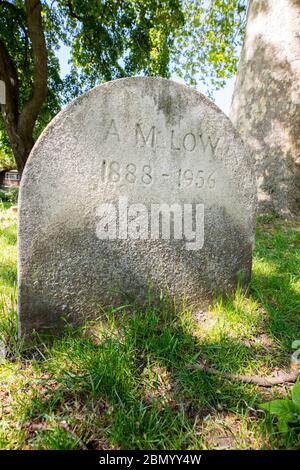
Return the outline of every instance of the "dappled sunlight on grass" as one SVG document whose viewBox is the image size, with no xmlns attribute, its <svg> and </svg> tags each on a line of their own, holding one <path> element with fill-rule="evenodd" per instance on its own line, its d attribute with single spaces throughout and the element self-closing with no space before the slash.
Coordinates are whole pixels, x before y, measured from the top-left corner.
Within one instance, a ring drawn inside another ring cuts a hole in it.
<svg viewBox="0 0 300 470">
<path fill-rule="evenodd" d="M 9 203 L 4 205 L 0 200 L 0 341 L 6 344 L 16 346 L 17 340 L 18 319 L 17 318 L 17 258 L 16 235 L 16 212 L 11 211 Z"/>
<path fill-rule="evenodd" d="M 8 287 L 15 287 L 17 280 L 17 270 L 16 266 L 17 258 L 16 235 L 16 214 L 12 212 L 9 212 L 9 209 L 5 210 L 0 206 L 0 290 L 5 289 Z"/>
</svg>

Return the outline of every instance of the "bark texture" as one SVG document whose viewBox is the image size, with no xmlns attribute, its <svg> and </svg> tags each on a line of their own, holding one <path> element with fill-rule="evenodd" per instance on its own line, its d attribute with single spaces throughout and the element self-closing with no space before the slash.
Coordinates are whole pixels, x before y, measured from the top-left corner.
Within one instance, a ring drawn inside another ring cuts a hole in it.
<svg viewBox="0 0 300 470">
<path fill-rule="evenodd" d="M 246 32 L 233 98 L 230 116 L 232 121 L 250 147 L 255 156 L 259 204 L 260 212 L 274 210 L 288 217 L 299 211 L 300 195 L 300 91 L 299 87 L 300 73 L 300 0 L 250 0 L 249 5 Z"/>
</svg>

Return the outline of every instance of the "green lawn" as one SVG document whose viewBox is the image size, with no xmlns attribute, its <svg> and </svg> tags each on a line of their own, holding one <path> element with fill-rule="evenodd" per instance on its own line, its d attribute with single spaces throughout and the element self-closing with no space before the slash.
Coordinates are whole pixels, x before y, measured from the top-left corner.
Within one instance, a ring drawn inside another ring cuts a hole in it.
<svg viewBox="0 0 300 470">
<path fill-rule="evenodd" d="M 196 315 L 182 308 L 175 316 L 166 305 L 132 312 L 121 309 L 107 313 L 99 322 L 76 331 L 70 329 L 64 337 L 28 350 L 17 341 L 16 248 L 16 215 L 8 203 L 1 205 L 0 215 L 0 311 L 0 349 L 7 348 L 7 355 L 0 362 L 0 449 L 221 449 L 272 449 L 300 447 L 300 436 L 296 434 L 280 435 L 276 427 L 259 408 L 259 404 L 273 398 L 290 395 L 290 386 L 276 386 L 270 389 L 216 377 L 188 366 L 200 360 L 222 371 L 268 375 L 276 369 L 288 369 L 292 352 L 292 342 L 300 338 L 300 236 L 299 221 L 287 222 L 273 216 L 261 218 L 258 225 L 252 284 L 247 295 L 237 292 L 234 297 L 226 301 L 216 301 L 209 311 Z"/>
</svg>

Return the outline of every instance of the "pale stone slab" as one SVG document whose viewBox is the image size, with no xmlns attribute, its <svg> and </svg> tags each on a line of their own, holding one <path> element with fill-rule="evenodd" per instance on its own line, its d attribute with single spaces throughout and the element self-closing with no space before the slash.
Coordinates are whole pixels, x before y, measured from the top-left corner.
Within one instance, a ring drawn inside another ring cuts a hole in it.
<svg viewBox="0 0 300 470">
<path fill-rule="evenodd" d="M 109 306 L 145 301 L 151 289 L 154 300 L 163 292 L 198 308 L 209 303 L 214 295 L 232 291 L 239 280 L 246 285 L 250 278 L 255 224 L 256 193 L 252 162 L 238 134 L 227 117 L 203 95 L 190 88 L 167 80 L 148 78 L 128 78 L 107 83 L 90 91 L 73 102 L 54 119 L 43 133 L 33 149 L 23 174 L 19 200 L 19 308 L 22 333 L 34 330 L 59 330 L 63 322 L 62 317 L 75 324 L 97 317 Z M 168 219 L 163 218 L 165 225 L 159 229 L 154 216 L 157 205 L 164 203 L 167 208 L 174 204 L 174 223 L 168 236 Z M 108 239 L 103 241 L 103 229 L 108 229 Z M 196 228 L 196 236 L 189 232 Z M 189 228 L 189 219 L 194 225 Z"/>
<path fill-rule="evenodd" d="M 1 80 L 0 81 L 0 106 L 2 103 L 2 105 L 6 104 L 6 99 L 5 86 L 5 82 Z"/>
</svg>

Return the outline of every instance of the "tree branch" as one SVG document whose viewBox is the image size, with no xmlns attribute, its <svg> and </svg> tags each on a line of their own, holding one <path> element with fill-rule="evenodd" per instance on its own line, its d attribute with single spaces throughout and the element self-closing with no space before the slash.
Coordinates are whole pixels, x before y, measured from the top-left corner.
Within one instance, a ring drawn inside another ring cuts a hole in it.
<svg viewBox="0 0 300 470">
<path fill-rule="evenodd" d="M 205 364 L 198 363 L 196 364 L 186 366 L 190 369 L 200 370 L 207 373 L 218 376 L 224 379 L 243 382 L 246 383 L 255 384 L 264 387 L 271 387 L 277 385 L 288 383 L 296 383 L 297 378 L 300 374 L 300 369 L 294 370 L 289 370 L 288 372 L 282 371 L 279 372 L 278 375 L 264 376 L 263 377 L 256 375 L 246 375 L 224 372 L 218 370 Z"/>
<path fill-rule="evenodd" d="M 33 129 L 38 115 L 47 95 L 47 80 L 48 76 L 47 63 L 47 52 L 45 38 L 43 30 L 41 11 L 42 13 L 42 6 L 40 0 L 25 0 L 26 14 L 27 15 L 28 31 L 32 46 L 34 67 L 32 93 L 31 97 L 25 104 L 19 118 L 18 128 L 21 135 L 26 136 L 32 135 Z"/>
<path fill-rule="evenodd" d="M 73 1 L 69 0 L 67 2 L 67 4 L 69 11 L 70 16 L 74 19 L 78 19 L 77 20 L 82 22 L 84 19 L 84 18 L 77 14 L 75 12 L 73 8 L 72 2 Z"/>
</svg>

